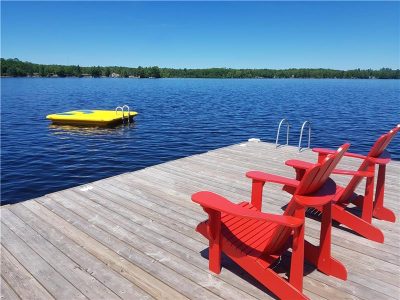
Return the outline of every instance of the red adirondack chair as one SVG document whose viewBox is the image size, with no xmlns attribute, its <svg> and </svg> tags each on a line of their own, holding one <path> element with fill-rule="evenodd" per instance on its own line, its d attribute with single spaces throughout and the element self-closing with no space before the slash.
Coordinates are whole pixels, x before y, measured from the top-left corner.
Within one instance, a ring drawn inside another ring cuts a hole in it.
<svg viewBox="0 0 400 300">
<path fill-rule="evenodd" d="M 229 257 L 272 292 L 282 299 L 308 299 L 302 292 L 304 257 L 316 266 L 323 272 L 343 279 L 347 279 L 347 271 L 341 263 L 331 257 L 331 202 L 336 193 L 336 184 L 328 177 L 350 145 L 346 143 L 333 154 L 327 156 L 324 160 L 305 171 L 304 175 L 300 181 L 279 176 L 256 171 L 247 172 L 247 177 L 252 178 L 252 190 L 251 203 L 245 202 L 235 204 L 224 198 L 211 192 L 204 191 L 192 194 L 192 200 L 202 206 L 209 218 L 197 226 L 196 230 L 209 240 L 209 269 L 218 274 L 221 269 L 221 251 Z M 293 196 L 283 215 L 278 215 L 261 212 L 263 186 L 268 182 L 283 184 L 284 188 L 293 191 Z M 304 241 L 304 230 L 305 208 L 319 206 L 323 207 L 320 243 L 318 247 Z M 271 266 L 290 246 L 290 239 L 292 249 L 289 282 L 274 272 Z"/>
<path fill-rule="evenodd" d="M 386 148 L 400 129 L 400 124 L 387 133 L 378 138 L 366 156 L 347 152 L 343 155 L 362 160 L 360 166 L 357 171 L 343 170 L 335 169 L 332 174 L 350 175 L 354 176 L 346 187 L 338 187 L 338 191 L 334 201 L 332 214 L 332 218 L 342 224 L 348 227 L 357 233 L 371 240 L 382 243 L 384 242 L 384 236 L 381 230 L 372 224 L 372 217 L 392 222 L 395 222 L 396 218 L 394 212 L 383 206 L 386 166 L 390 161 L 390 153 L 386 152 Z M 290 160 L 285 163 L 295 168 L 297 174 L 296 179 L 300 181 L 306 169 L 312 168 L 314 164 L 296 160 Z M 312 150 L 318 153 L 318 162 L 323 161 L 327 155 L 333 152 L 332 150 L 316 148 Z M 354 192 L 365 176 L 366 182 L 364 195 L 359 195 Z M 360 208 L 361 212 L 361 217 L 353 213 L 346 209 L 351 203 Z M 373 197 L 375 177 L 375 169 L 379 165 L 375 198 Z"/>
</svg>

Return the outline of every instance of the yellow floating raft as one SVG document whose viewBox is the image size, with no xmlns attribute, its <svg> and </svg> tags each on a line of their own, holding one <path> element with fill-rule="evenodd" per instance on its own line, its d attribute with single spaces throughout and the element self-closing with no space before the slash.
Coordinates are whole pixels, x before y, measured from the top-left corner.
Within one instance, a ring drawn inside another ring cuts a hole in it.
<svg viewBox="0 0 400 300">
<path fill-rule="evenodd" d="M 133 111 L 111 110 L 76 110 L 72 111 L 47 115 L 46 118 L 50 120 L 55 124 L 76 125 L 104 126 L 111 126 L 116 125 L 128 120 L 128 115 L 130 120 L 139 113 Z"/>
</svg>

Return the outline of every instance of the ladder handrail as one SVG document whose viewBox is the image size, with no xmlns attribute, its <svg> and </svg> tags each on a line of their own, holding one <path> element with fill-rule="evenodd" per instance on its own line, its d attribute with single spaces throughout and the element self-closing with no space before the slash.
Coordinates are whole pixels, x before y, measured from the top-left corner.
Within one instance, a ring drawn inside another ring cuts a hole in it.
<svg viewBox="0 0 400 300">
<path fill-rule="evenodd" d="M 285 119 L 285 118 L 281 120 L 279 124 L 276 138 L 276 149 L 279 145 L 278 143 L 279 139 L 280 129 L 283 123 L 286 123 L 287 129 L 286 141 L 286 145 L 288 145 L 289 141 L 290 124 L 287 119 Z"/>
<path fill-rule="evenodd" d="M 300 134 L 298 147 L 298 151 L 301 152 L 301 145 L 303 133 L 304 128 L 308 123 L 308 145 L 306 149 L 310 149 L 311 135 L 311 122 L 307 120 L 306 120 L 302 125 Z"/>
<path fill-rule="evenodd" d="M 128 122 L 129 124 L 130 122 L 130 110 L 129 106 L 125 104 L 125 105 L 122 106 L 122 107 L 124 111 L 125 106 L 127 108 Z"/>
<path fill-rule="evenodd" d="M 118 106 L 115 108 L 115 112 L 117 116 L 119 110 L 121 111 L 122 115 L 122 122 L 125 123 L 125 112 L 127 112 L 127 116 L 128 122 L 129 123 L 131 122 L 130 115 L 130 107 L 126 104 L 122 106 Z M 126 107 L 126 111 L 125 109 Z"/>
<path fill-rule="evenodd" d="M 116 116 L 117 115 L 119 110 L 121 110 L 122 114 L 122 122 L 124 119 L 124 111 L 123 107 L 119 106 L 118 105 L 115 109 Z"/>
</svg>

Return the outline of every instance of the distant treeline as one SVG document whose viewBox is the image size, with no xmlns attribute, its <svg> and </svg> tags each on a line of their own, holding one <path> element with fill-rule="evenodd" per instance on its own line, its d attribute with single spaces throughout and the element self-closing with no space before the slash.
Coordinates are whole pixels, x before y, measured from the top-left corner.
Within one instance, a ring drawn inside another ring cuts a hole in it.
<svg viewBox="0 0 400 300">
<path fill-rule="evenodd" d="M 5 59 L 1 58 L 1 76 L 20 77 L 32 76 L 33 77 L 125 77 L 148 78 L 355 78 L 366 79 L 370 78 L 385 79 L 400 79 L 400 69 L 393 70 L 389 68 L 383 68 L 379 70 L 366 69 L 366 70 L 357 69 L 353 70 L 313 69 L 301 68 L 303 69 L 283 69 L 279 70 L 271 69 L 241 69 L 219 68 L 197 69 L 179 69 L 152 67 L 140 67 L 135 68 L 114 66 L 104 67 L 96 66 L 88 67 L 84 67 L 77 65 L 63 66 L 65 65 L 44 65 L 21 61 L 17 59 Z"/>
<path fill-rule="evenodd" d="M 26 76 L 49 77 L 85 77 L 83 76 L 98 77 L 104 76 L 109 77 L 113 76 L 116 77 L 126 77 L 133 76 L 143 78 L 153 77 L 158 78 L 162 77 L 159 67 L 140 67 L 136 68 L 120 67 L 115 66 L 113 67 L 102 67 L 98 66 L 86 67 L 82 67 L 78 65 L 71 65 L 67 66 L 61 65 L 47 65 L 24 62 L 17 59 L 5 59 L 1 58 L 1 76 L 21 77 Z"/>
</svg>

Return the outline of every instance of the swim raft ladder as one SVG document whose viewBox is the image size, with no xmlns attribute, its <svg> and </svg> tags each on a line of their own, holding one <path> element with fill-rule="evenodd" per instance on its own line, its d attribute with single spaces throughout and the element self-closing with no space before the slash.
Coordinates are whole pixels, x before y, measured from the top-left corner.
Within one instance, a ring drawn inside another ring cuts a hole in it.
<svg viewBox="0 0 400 300">
<path fill-rule="evenodd" d="M 115 108 L 115 112 L 117 116 L 118 115 L 118 111 L 121 111 L 122 113 L 122 123 L 125 124 L 125 118 L 127 121 L 127 123 L 129 123 L 133 122 L 133 120 L 130 115 L 130 107 L 128 105 L 124 105 L 122 106 L 118 106 Z M 125 115 L 125 111 L 126 113 L 126 118 Z"/>
<path fill-rule="evenodd" d="M 307 120 L 302 124 L 302 125 L 299 138 L 298 149 L 299 152 L 306 149 L 310 149 L 311 141 L 311 122 Z M 286 126 L 286 144 L 284 145 L 289 145 L 289 137 L 290 129 L 291 125 L 287 119 L 282 119 L 279 124 L 276 137 L 276 144 L 275 142 L 276 148 L 283 145 L 279 144 L 279 142 L 280 130 L 282 125 L 285 124 Z M 301 148 L 303 133 L 304 129 L 307 125 L 308 127 L 308 143 L 306 148 Z"/>
</svg>

